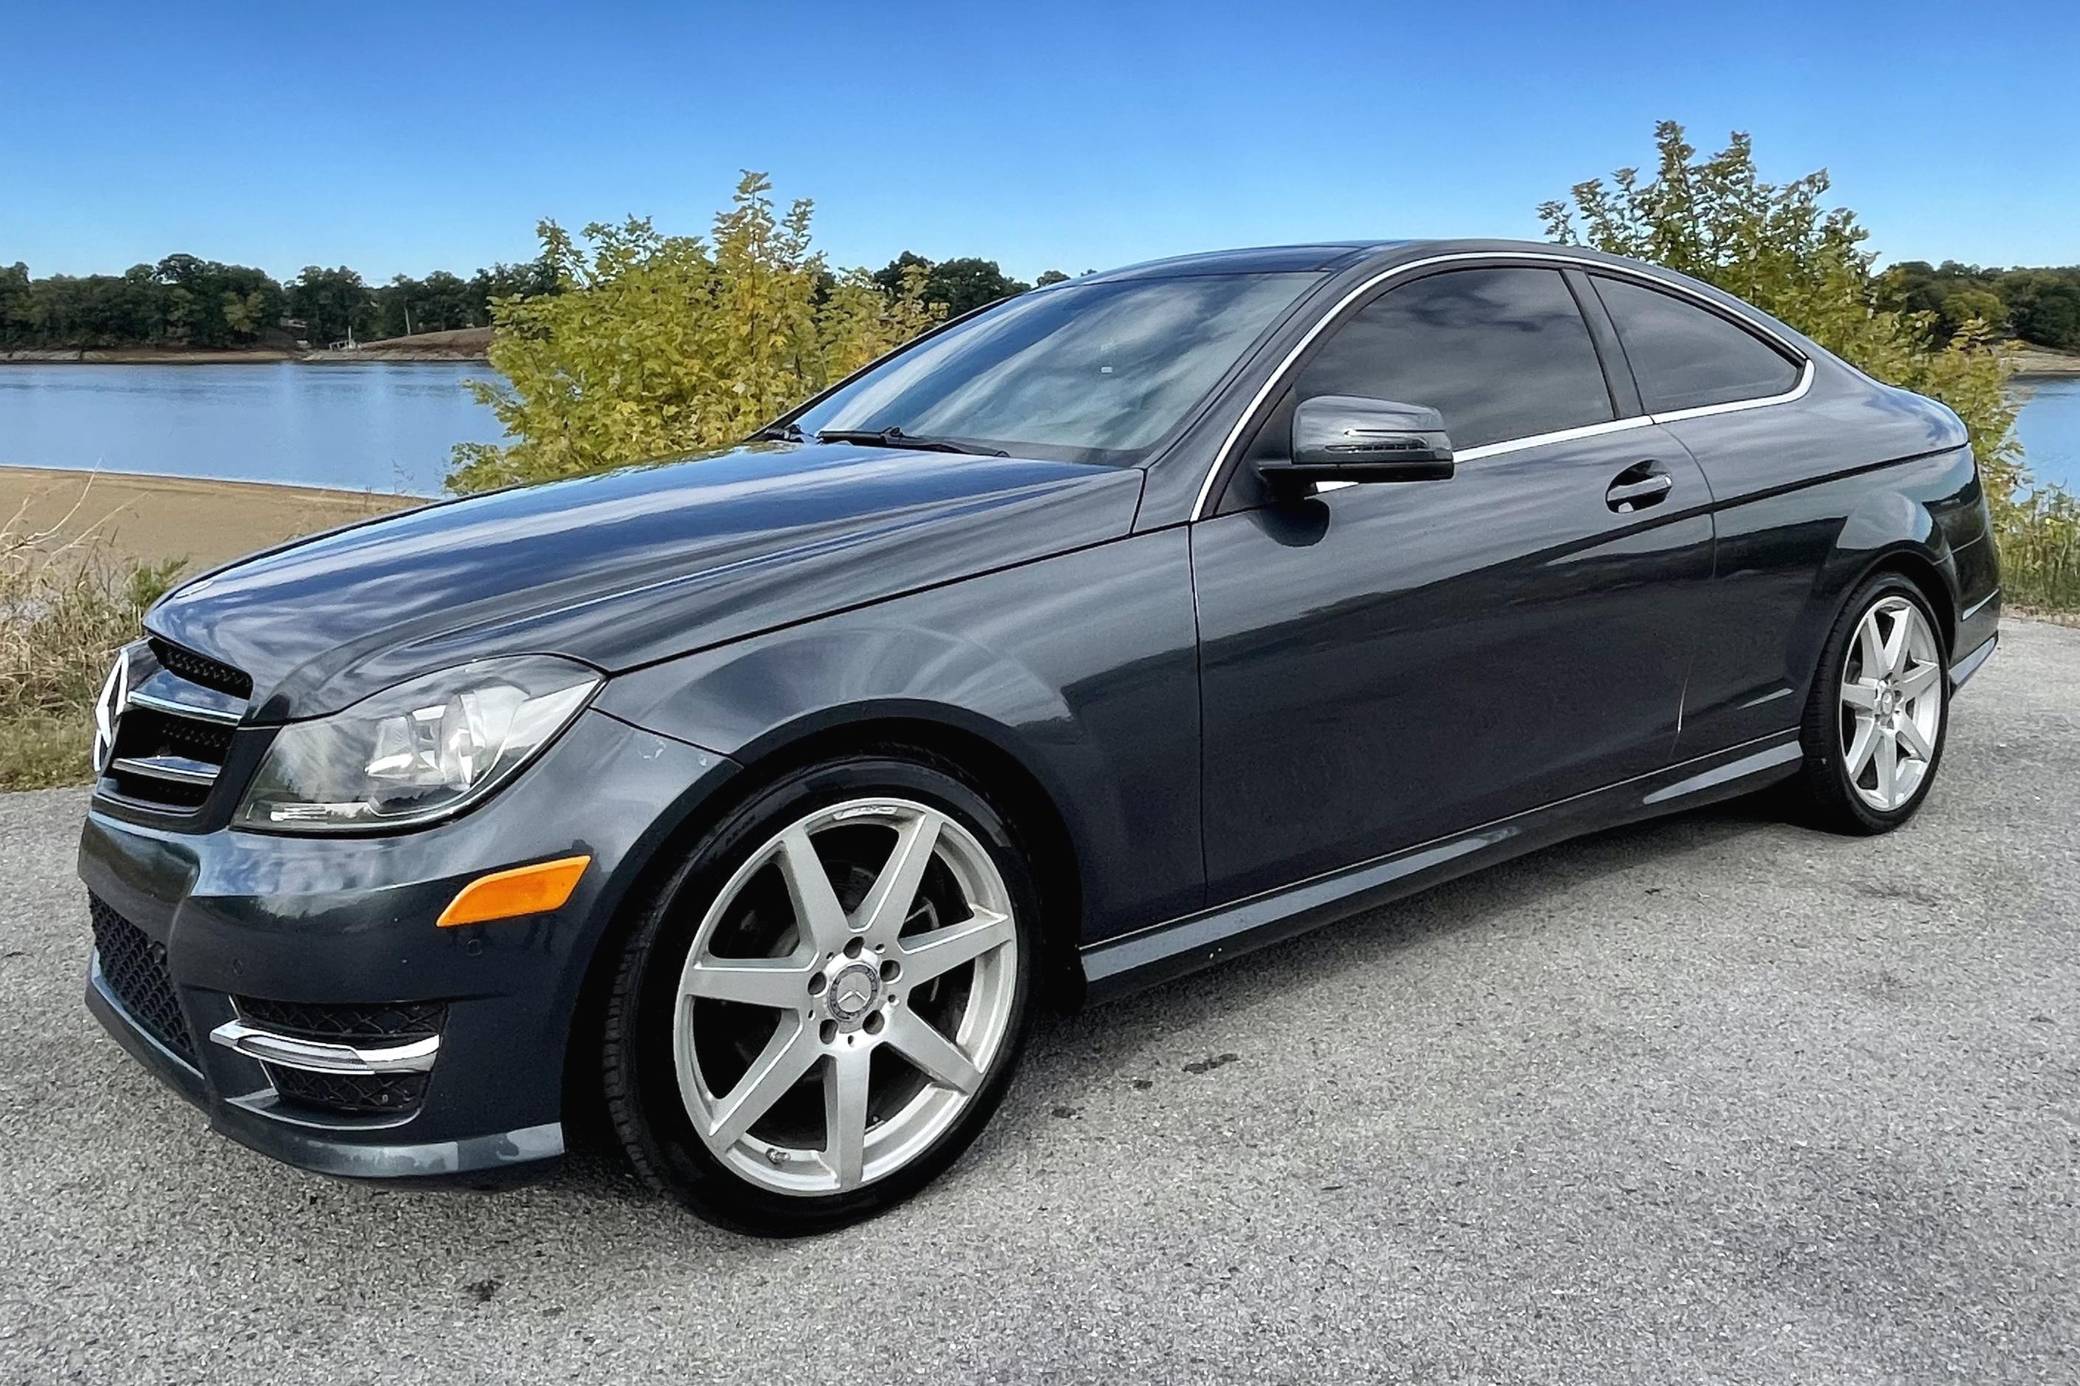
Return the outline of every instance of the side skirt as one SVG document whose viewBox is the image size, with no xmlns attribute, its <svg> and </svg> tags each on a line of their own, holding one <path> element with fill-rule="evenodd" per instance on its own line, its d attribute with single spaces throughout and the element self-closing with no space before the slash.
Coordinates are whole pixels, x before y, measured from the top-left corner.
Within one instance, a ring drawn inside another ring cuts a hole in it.
<svg viewBox="0 0 2080 1386">
<path fill-rule="evenodd" d="M 1796 730 L 1788 730 L 1273 891 L 1085 947 L 1080 953 L 1088 1001 L 1111 999 L 1273 944 L 1496 863 L 1587 833 L 1696 807 L 1743 794 L 1794 774 L 1803 754 Z"/>
</svg>

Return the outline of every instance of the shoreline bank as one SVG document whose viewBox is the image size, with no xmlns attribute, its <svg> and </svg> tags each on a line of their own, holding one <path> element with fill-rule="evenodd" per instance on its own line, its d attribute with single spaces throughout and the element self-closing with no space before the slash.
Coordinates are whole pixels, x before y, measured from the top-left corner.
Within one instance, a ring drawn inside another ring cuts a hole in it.
<svg viewBox="0 0 2080 1386">
<path fill-rule="evenodd" d="M 150 563 L 185 557 L 190 574 L 301 535 L 428 503 L 430 498 L 264 482 L 0 465 L 0 524 L 21 531 L 55 530 L 58 540 L 102 539 L 118 554 Z"/>
<path fill-rule="evenodd" d="M 148 349 L 76 349 L 0 352 L 0 365 L 148 365 L 191 366 L 241 364 L 347 365 L 390 362 L 423 363 L 489 364 L 484 353 L 426 348 L 364 348 L 351 351 L 293 351 L 258 347 L 250 350 L 188 351 L 167 352 Z"/>
</svg>

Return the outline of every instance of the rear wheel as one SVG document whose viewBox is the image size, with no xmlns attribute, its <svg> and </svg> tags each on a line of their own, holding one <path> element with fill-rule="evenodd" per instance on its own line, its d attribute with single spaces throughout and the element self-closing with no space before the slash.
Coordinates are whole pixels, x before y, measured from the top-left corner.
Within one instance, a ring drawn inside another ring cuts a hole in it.
<svg viewBox="0 0 2080 1386">
<path fill-rule="evenodd" d="M 1888 831 L 1909 819 L 1924 801 L 1938 768 L 1947 727 L 1947 659 L 1936 619 L 1918 588 L 1901 576 L 1886 574 L 1865 583 L 1845 609 L 1824 650 L 1803 723 L 1805 800 L 1818 824 L 1836 831 L 1868 835 Z"/>
<path fill-rule="evenodd" d="M 823 1230 L 873 1214 L 915 1191 L 951 1162 L 979 1131 L 1006 1089 L 1025 1032 L 1032 965 L 1033 889 L 1011 825 L 975 785 L 923 761 L 878 756 L 850 758 L 792 773 L 739 809 L 699 846 L 632 938 L 608 1010 L 605 1053 L 608 1108 L 637 1168 L 704 1217 L 750 1232 L 788 1234 Z"/>
</svg>

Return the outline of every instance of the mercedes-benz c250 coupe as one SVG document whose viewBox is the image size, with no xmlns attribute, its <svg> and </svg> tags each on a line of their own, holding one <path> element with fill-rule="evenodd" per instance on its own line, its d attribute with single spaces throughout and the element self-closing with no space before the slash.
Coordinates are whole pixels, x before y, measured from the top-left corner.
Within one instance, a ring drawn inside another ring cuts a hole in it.
<svg viewBox="0 0 2080 1386">
<path fill-rule="evenodd" d="M 1240 250 L 1151 263 L 1023 294 L 936 329 L 722 452 L 430 505 L 265 552 L 192 580 L 153 607 L 98 703 L 94 787 L 80 854 L 95 939 L 86 1001 L 124 1047 L 241 1143 L 338 1176 L 481 1178 L 560 1155 L 571 1127 L 614 1131 L 641 1173 L 704 1216 L 758 1233 L 831 1228 L 912 1194 L 963 1152 L 1003 1097 L 1037 1006 L 1074 1005 L 1248 950 L 1566 836 L 1783 783 L 1813 822 L 1854 835 L 1888 831 L 1915 814 L 1939 769 L 1951 694 L 1993 653 L 2000 604 L 1986 500 L 1964 428 L 1948 408 L 1877 382 L 1733 297 L 1674 273 L 1592 252 L 1505 242 L 1384 242 Z"/>
</svg>

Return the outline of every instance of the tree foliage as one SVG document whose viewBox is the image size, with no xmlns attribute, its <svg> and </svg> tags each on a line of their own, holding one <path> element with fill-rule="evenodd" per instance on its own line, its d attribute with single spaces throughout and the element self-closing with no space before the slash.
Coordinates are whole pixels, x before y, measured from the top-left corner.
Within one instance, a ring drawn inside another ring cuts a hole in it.
<svg viewBox="0 0 2080 1386">
<path fill-rule="evenodd" d="M 0 349 L 58 346 L 99 348 L 142 344 L 218 348 L 250 345 L 275 325 L 283 306 L 283 288 L 261 270 L 175 253 L 152 265 L 140 264 L 120 275 L 31 277 L 27 266 L 19 262 L 0 270 Z"/>
<path fill-rule="evenodd" d="M 1822 206 L 1830 181 L 1823 170 L 1778 186 L 1759 179 L 1749 137 L 1735 132 L 1726 149 L 1702 159 L 1675 122 L 1661 122 L 1655 131 L 1659 165 L 1649 181 L 1631 167 L 1574 186 L 1571 200 L 1547 202 L 1538 211 L 1552 239 L 1646 260 L 1707 281 L 1775 316 L 1871 375 L 1945 402 L 1969 428 L 2009 560 L 2011 596 L 2059 605 L 2080 599 L 2070 586 L 2080 533 L 2075 532 L 2073 502 L 2056 488 L 2032 488 L 2013 432 L 2014 408 L 2005 389 L 2007 362 L 1993 324 L 1977 316 L 1946 328 L 1940 313 L 1897 307 L 1897 287 L 1873 271 L 1874 254 L 1862 248 L 1868 234 L 1848 208 Z"/>
<path fill-rule="evenodd" d="M 2080 266 L 2037 268 L 1984 268 L 1948 260 L 1935 267 L 1924 261 L 1905 261 L 1892 266 L 1884 275 L 1886 285 L 1898 307 L 1936 313 L 1948 327 L 1960 324 L 1967 315 L 1976 315 L 2027 343 L 2080 352 Z"/>
<path fill-rule="evenodd" d="M 1068 278 L 1058 270 L 1045 271 L 1034 285 L 1004 275 L 997 261 L 967 256 L 937 262 L 906 250 L 872 276 L 885 293 L 900 294 L 911 276 L 922 273 L 923 293 L 928 301 L 944 304 L 948 315 L 957 317 L 999 300 Z"/>
<path fill-rule="evenodd" d="M 661 234 L 647 218 L 587 225 L 577 239 L 549 220 L 537 229 L 560 293 L 497 301 L 491 359 L 505 382 L 474 387 L 506 427 L 509 443 L 458 445 L 448 484 L 458 492 L 581 474 L 625 462 L 710 448 L 739 440 L 786 408 L 909 339 L 943 315 L 945 307 L 923 297 L 923 272 L 912 268 L 891 293 L 861 269 L 833 273 L 811 242 L 811 203 L 797 200 L 784 215 L 776 213 L 765 175 L 746 172 L 709 238 Z"/>
</svg>

